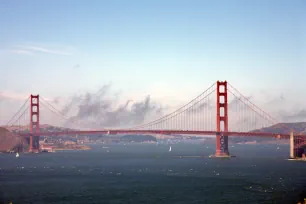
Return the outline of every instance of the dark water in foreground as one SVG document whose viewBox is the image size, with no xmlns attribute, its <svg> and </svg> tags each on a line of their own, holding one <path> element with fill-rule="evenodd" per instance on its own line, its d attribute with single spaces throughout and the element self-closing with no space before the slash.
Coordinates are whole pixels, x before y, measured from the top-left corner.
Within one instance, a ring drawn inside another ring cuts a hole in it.
<svg viewBox="0 0 306 204">
<path fill-rule="evenodd" d="M 288 146 L 280 146 L 278 150 L 276 145 L 237 145 L 229 150 L 238 157 L 228 160 L 204 158 L 174 158 L 173 155 L 203 155 L 207 156 L 214 151 L 214 146 L 205 146 L 198 144 L 172 144 L 172 152 L 168 153 L 169 145 L 111 145 L 109 149 L 102 148 L 102 145 L 97 145 L 90 151 L 48 153 L 39 155 L 23 154 L 18 158 L 11 154 L 0 154 L 0 203 L 32 203 L 36 204 L 41 203 L 81 203 L 170 203 L 207 203 L 211 204 L 224 203 L 282 203 L 286 204 L 295 203 L 306 186 L 306 162 L 285 161 L 289 153 Z"/>
</svg>

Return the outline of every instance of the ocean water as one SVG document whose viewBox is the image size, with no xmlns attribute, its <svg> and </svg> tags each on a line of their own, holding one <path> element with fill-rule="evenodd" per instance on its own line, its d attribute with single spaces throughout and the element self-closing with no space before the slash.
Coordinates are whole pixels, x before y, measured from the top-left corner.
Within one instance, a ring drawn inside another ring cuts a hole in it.
<svg viewBox="0 0 306 204">
<path fill-rule="evenodd" d="M 172 144 L 172 152 L 168 151 L 170 145 L 140 144 L 113 144 L 104 149 L 102 145 L 94 145 L 91 151 L 73 151 L 38 154 L 23 154 L 17 159 L 14 154 L 0 154 L 0 203 L 26 204 L 27 203 L 39 204 L 98 203 L 166 203 L 202 203 L 215 204 L 222 203 L 226 204 L 255 203 L 281 203 L 285 204 L 296 203 L 301 196 L 305 196 L 306 184 L 306 162 L 288 161 L 289 149 L 288 145 L 273 145 L 236 145 L 230 148 L 230 152 L 238 157 L 230 159 L 214 159 L 206 157 L 214 152 L 214 145 L 192 144 Z M 176 156 L 206 156 L 201 158 L 195 157 L 181 158 Z"/>
</svg>

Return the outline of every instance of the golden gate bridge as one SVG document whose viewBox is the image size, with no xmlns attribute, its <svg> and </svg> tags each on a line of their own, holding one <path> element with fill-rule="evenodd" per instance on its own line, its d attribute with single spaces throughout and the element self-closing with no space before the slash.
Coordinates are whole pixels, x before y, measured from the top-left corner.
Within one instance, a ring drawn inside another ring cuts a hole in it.
<svg viewBox="0 0 306 204">
<path fill-rule="evenodd" d="M 253 103 L 233 86 L 228 81 L 218 81 L 211 86 L 199 95 L 186 104 L 174 111 L 155 120 L 132 127 L 124 128 L 106 128 L 98 130 L 76 130 L 43 132 L 40 127 L 41 121 L 46 110 L 50 111 L 61 119 L 70 122 L 80 125 L 81 123 L 76 120 L 71 120 L 63 114 L 46 100 L 38 95 L 31 95 L 8 123 L 12 126 L 21 127 L 22 121 L 27 121 L 30 117 L 30 123 L 26 122 L 29 126 L 29 134 L 17 129 L 17 133 L 22 136 L 29 137 L 29 152 L 40 152 L 39 141 L 40 136 L 47 136 L 99 134 L 107 134 L 111 135 L 120 134 L 159 134 L 172 135 L 176 134 L 183 135 L 207 135 L 216 136 L 216 149 L 215 156 L 220 157 L 226 157 L 230 155 L 229 151 L 228 140 L 229 136 L 239 136 L 272 137 L 290 139 L 291 146 L 290 157 L 300 157 L 304 152 L 304 148 L 306 145 L 306 135 L 292 130 L 285 123 L 281 123 Z M 269 127 L 280 130 L 278 131 L 269 132 Z M 116 120 L 120 120 L 119 116 Z"/>
</svg>

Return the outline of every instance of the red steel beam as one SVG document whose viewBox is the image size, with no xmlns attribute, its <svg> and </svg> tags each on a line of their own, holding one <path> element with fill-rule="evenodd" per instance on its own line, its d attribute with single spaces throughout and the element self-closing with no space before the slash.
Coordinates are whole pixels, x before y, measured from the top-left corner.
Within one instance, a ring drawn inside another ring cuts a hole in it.
<svg viewBox="0 0 306 204">
<path fill-rule="evenodd" d="M 107 130 L 101 130 L 79 131 L 73 131 L 51 132 L 44 132 L 36 133 L 42 136 L 58 136 L 62 135 L 91 134 L 112 134 L 110 135 L 119 134 L 161 134 L 170 135 L 174 134 L 187 135 L 209 135 L 213 136 L 217 134 L 219 132 L 213 131 L 199 131 L 177 130 L 145 130 L 115 129 L 111 129 Z M 267 133 L 265 132 L 221 132 L 218 134 L 222 135 L 231 136 L 247 136 L 268 137 L 277 137 L 277 136 L 289 138 L 290 134 Z M 30 136 L 31 133 L 21 133 L 18 135 L 25 136 Z M 306 138 L 306 135 L 295 135 L 297 136 Z"/>
</svg>

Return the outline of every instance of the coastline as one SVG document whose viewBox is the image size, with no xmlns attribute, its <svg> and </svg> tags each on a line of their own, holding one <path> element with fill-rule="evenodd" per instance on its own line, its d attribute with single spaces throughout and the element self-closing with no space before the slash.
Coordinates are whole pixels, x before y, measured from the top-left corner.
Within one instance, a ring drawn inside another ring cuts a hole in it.
<svg viewBox="0 0 306 204">
<path fill-rule="evenodd" d="M 299 161 L 306 162 L 306 159 L 304 158 L 290 158 L 286 160 L 293 161 Z"/>
<path fill-rule="evenodd" d="M 66 145 L 68 146 L 60 147 L 56 147 L 52 149 L 55 151 L 64 151 L 79 150 L 91 150 L 92 148 L 90 146 L 86 145 Z"/>
</svg>

